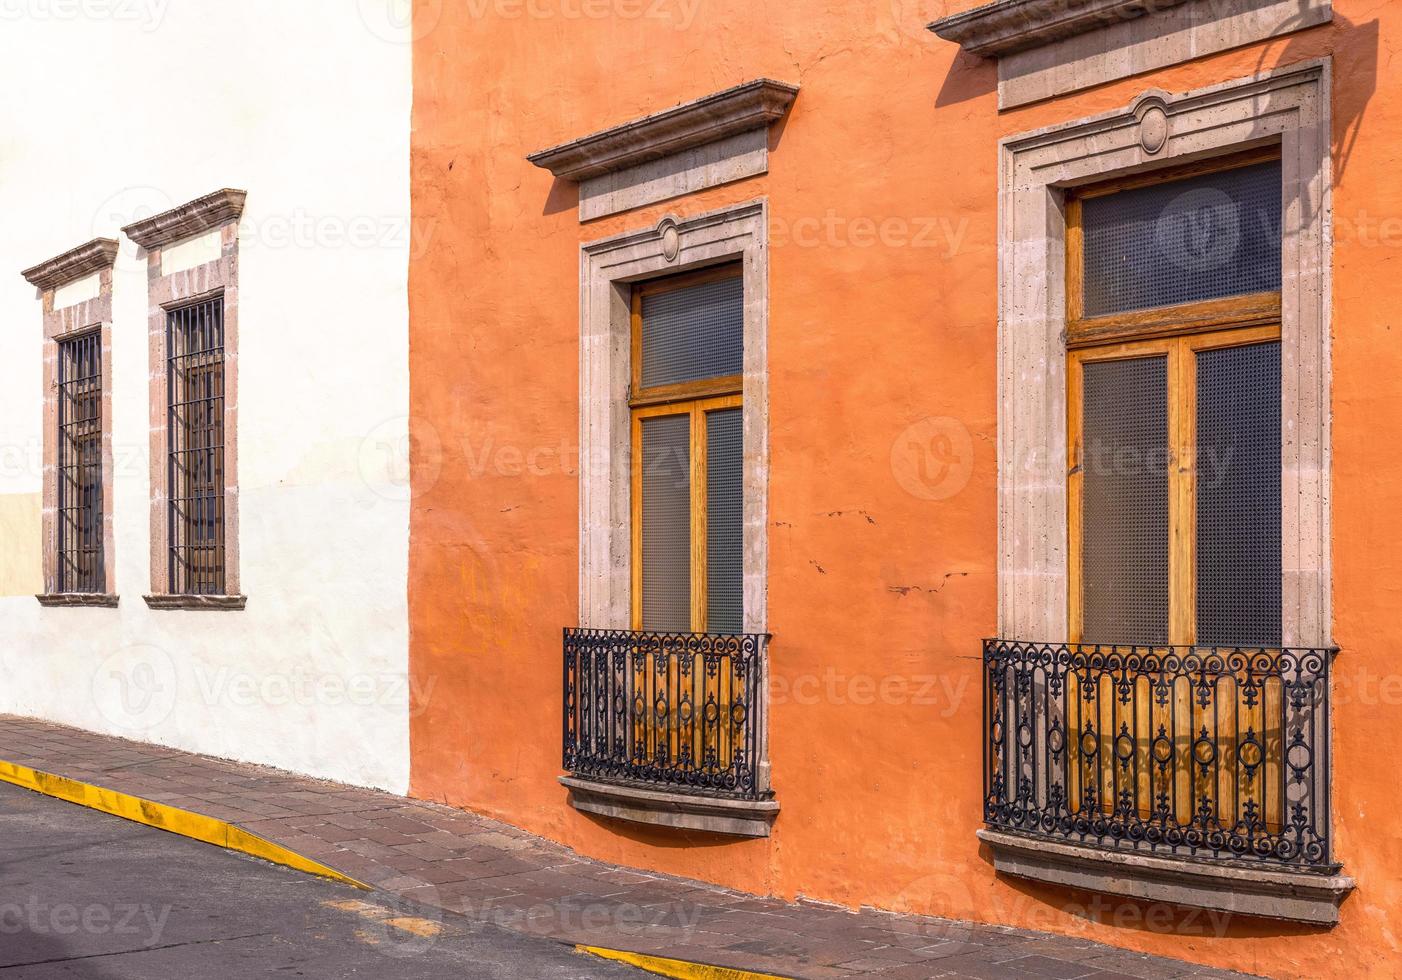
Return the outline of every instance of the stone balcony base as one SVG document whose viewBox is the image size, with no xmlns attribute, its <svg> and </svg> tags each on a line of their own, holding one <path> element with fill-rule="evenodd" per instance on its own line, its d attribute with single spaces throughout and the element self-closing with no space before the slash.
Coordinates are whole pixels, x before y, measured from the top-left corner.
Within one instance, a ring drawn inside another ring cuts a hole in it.
<svg viewBox="0 0 1402 980">
<path fill-rule="evenodd" d="M 1353 879 L 1344 875 L 1293 870 L 1283 866 L 1249 865 L 1244 862 L 1218 863 L 1098 848 L 984 828 L 976 834 L 991 849 L 996 871 L 1017 877 L 1130 898 L 1331 927 L 1338 922 L 1338 905 L 1356 885 Z"/>
<path fill-rule="evenodd" d="M 776 800 L 746 800 L 703 796 L 601 782 L 570 776 L 561 776 L 558 781 L 570 790 L 570 803 L 575 809 L 592 814 L 639 823 L 753 838 L 768 837 L 780 807 Z"/>
</svg>

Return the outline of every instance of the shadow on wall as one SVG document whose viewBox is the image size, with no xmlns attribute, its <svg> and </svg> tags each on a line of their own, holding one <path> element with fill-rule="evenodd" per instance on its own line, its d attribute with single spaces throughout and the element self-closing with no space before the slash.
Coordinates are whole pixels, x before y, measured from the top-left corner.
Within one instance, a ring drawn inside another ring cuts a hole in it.
<svg viewBox="0 0 1402 980">
<path fill-rule="evenodd" d="M 762 847 L 767 845 L 768 839 L 761 838 L 749 839 L 701 831 L 681 830 L 668 827 L 653 827 L 643 824 L 609 818 L 574 810 L 562 799 L 565 808 L 588 820 L 609 834 L 639 844 L 654 848 L 692 850 L 703 848 L 722 847 L 732 849 L 745 846 Z"/>
</svg>

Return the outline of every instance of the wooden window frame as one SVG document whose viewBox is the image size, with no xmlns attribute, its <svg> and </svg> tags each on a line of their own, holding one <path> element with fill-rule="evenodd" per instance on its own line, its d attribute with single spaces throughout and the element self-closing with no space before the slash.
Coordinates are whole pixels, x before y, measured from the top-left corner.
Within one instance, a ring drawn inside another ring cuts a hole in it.
<svg viewBox="0 0 1402 980">
<path fill-rule="evenodd" d="M 1281 159 L 1280 146 L 1271 146 L 1133 175 L 1067 191 L 1065 201 L 1066 236 L 1066 344 L 1068 349 L 1161 336 L 1175 336 L 1224 329 L 1274 325 L 1278 328 L 1281 318 L 1281 293 L 1277 290 L 1090 317 L 1084 314 L 1084 261 L 1083 202 L 1089 199 L 1208 174 L 1228 171 Z"/>
<path fill-rule="evenodd" d="M 1200 351 L 1281 341 L 1281 294 L 1277 291 L 1094 317 L 1083 317 L 1083 240 L 1081 224 L 1081 201 L 1117 192 L 1246 167 L 1280 158 L 1280 147 L 1272 146 L 1111 180 L 1068 192 L 1066 203 L 1067 289 L 1067 431 L 1068 633 L 1072 643 L 1083 643 L 1084 593 L 1083 570 L 1083 368 L 1088 363 L 1162 356 L 1166 358 L 1168 454 L 1169 646 L 1196 644 L 1196 354 Z"/>
<path fill-rule="evenodd" d="M 644 419 L 686 415 L 690 417 L 689 457 L 690 489 L 691 632 L 707 633 L 708 607 L 707 495 L 708 475 L 707 416 L 714 411 L 743 408 L 743 375 L 739 374 L 648 388 L 642 386 L 642 310 L 644 297 L 734 278 L 743 279 L 743 268 L 737 262 L 633 284 L 630 297 L 631 375 L 629 391 L 631 463 L 631 622 L 633 630 L 643 630 L 643 549 L 642 436 Z"/>
<path fill-rule="evenodd" d="M 1084 472 L 1082 413 L 1084 365 L 1091 363 L 1159 357 L 1166 358 L 1167 385 L 1169 569 L 1169 645 L 1193 645 L 1196 641 L 1196 354 L 1201 351 L 1281 341 L 1280 325 L 1230 329 L 1213 332 L 1150 338 L 1068 351 L 1067 447 L 1068 593 L 1068 624 L 1071 643 L 1083 643 L 1083 494 Z"/>
</svg>

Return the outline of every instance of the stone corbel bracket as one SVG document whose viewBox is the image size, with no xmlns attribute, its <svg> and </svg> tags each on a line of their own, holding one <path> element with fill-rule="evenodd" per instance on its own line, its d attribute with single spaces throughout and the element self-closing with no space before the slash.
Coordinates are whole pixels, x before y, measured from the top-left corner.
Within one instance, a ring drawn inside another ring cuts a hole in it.
<svg viewBox="0 0 1402 980">
<path fill-rule="evenodd" d="M 243 190 L 225 188 L 206 195 L 186 204 L 123 227 L 123 233 L 143 248 L 149 250 L 195 236 L 241 218 L 247 193 Z"/>
<path fill-rule="evenodd" d="M 580 182 L 580 219 L 588 220 L 766 172 L 768 164 L 768 127 L 785 114 L 798 94 L 798 86 L 763 77 L 527 156 L 528 161 L 562 179 Z"/>
<path fill-rule="evenodd" d="M 84 277 L 111 267 L 115 261 L 120 243 L 116 239 L 98 238 L 23 271 L 21 276 L 41 291 L 49 291 Z"/>
<path fill-rule="evenodd" d="M 1323 24 L 1332 20 L 1332 0 L 1042 0 L 997 0 L 928 24 L 930 30 L 975 55 L 998 59 L 999 108 L 1013 108 Z"/>
</svg>

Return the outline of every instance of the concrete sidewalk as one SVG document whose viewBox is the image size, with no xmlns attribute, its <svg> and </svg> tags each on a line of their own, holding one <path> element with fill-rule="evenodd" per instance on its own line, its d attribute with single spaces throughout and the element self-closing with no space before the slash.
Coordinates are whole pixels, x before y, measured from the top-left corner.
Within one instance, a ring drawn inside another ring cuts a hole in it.
<svg viewBox="0 0 1402 980">
<path fill-rule="evenodd" d="M 0 715 L 0 759 L 224 820 L 323 863 L 411 905 L 446 910 L 535 936 L 810 980 L 857 976 L 896 980 L 954 977 L 1144 978 L 1235 977 L 1243 976 L 1123 951 L 1082 940 L 1012 929 L 869 911 L 853 913 L 825 906 L 758 898 L 696 882 L 600 863 L 504 824 L 448 807 L 85 732 L 30 719 Z"/>
</svg>

